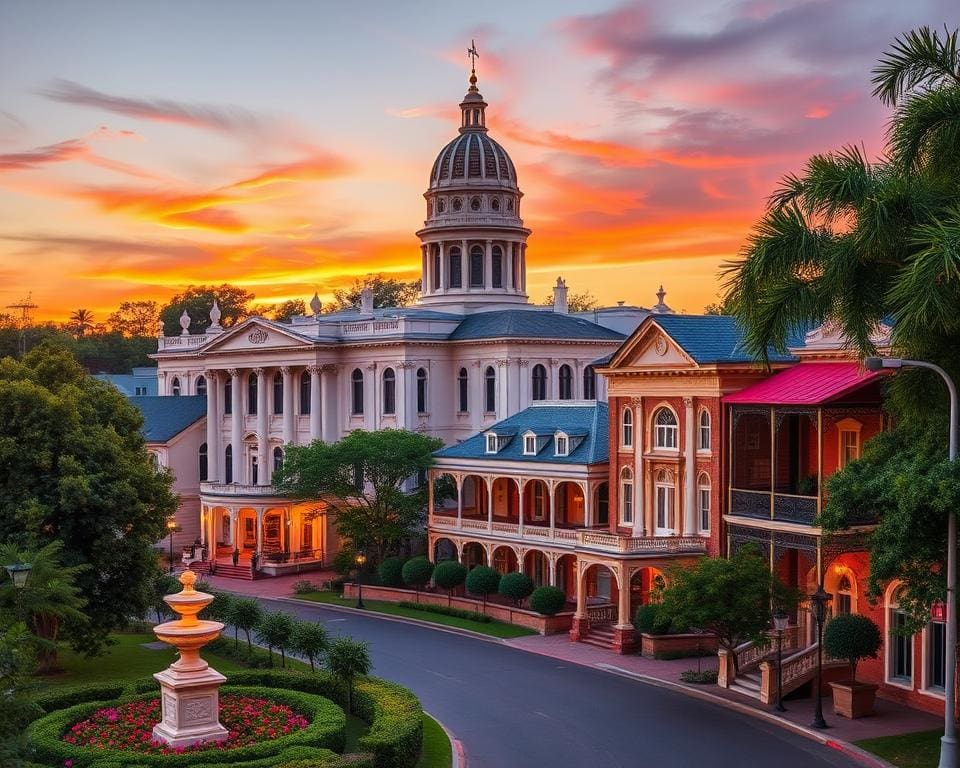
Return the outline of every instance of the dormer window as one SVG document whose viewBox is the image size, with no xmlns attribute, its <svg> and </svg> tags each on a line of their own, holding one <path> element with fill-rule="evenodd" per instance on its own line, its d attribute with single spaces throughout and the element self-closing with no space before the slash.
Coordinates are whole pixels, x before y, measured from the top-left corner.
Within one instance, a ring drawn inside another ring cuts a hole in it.
<svg viewBox="0 0 960 768">
<path fill-rule="evenodd" d="M 531 434 L 524 435 L 523 452 L 524 455 L 537 455 L 537 439 L 535 435 Z"/>
<path fill-rule="evenodd" d="M 569 456 L 569 439 L 566 434 L 559 432 L 555 436 L 555 455 L 559 457 Z"/>
<path fill-rule="evenodd" d="M 486 454 L 496 454 L 498 451 L 498 438 L 496 434 L 492 433 L 488 433 L 486 436 Z"/>
</svg>

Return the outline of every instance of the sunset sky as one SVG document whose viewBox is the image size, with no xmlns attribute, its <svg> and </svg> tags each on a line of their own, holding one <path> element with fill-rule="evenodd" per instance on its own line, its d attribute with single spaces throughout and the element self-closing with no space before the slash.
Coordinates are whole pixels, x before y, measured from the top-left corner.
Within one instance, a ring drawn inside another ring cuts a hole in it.
<svg viewBox="0 0 960 768">
<path fill-rule="evenodd" d="M 32 294 L 40 318 L 63 319 L 78 306 L 92 309 L 100 321 L 123 299 L 166 298 L 187 284 L 228 282 L 246 286 L 264 303 L 326 294 L 368 271 L 383 271 L 409 280 L 420 275 L 417 230 L 425 215 L 424 191 L 435 154 L 455 134 L 469 70 L 465 51 L 473 37 L 480 52 L 478 74 L 492 136 L 505 146 L 517 165 L 529 238 L 528 290 L 540 301 L 560 274 L 575 292 L 588 289 L 605 303 L 652 304 L 661 281 L 672 307 L 696 313 L 717 297 L 719 264 L 735 255 L 778 179 L 814 153 L 857 142 L 872 156 L 880 151 L 887 112 L 870 94 L 870 68 L 896 35 L 918 25 L 956 24 L 955 0 L 701 1 L 611 3 L 564 0 L 467 3 L 198 0 L 194 2 L 7 0 L 0 4 L 0 306 Z"/>
</svg>

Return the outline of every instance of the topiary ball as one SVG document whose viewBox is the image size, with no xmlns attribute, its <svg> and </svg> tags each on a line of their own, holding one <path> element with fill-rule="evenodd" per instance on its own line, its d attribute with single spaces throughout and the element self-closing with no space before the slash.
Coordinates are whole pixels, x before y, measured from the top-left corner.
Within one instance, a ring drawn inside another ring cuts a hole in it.
<svg viewBox="0 0 960 768">
<path fill-rule="evenodd" d="M 404 587 L 404 582 L 402 575 L 402 569 L 405 561 L 402 557 L 394 556 L 383 559 L 378 568 L 378 575 L 383 586 L 392 587 Z"/>
<path fill-rule="evenodd" d="M 468 572 L 466 566 L 456 561 L 443 561 L 437 564 L 433 573 L 433 580 L 437 587 L 448 590 L 456 588 L 464 583 Z"/>
<path fill-rule="evenodd" d="M 510 572 L 502 576 L 499 584 L 498 593 L 511 599 L 519 606 L 521 602 L 533 592 L 534 588 L 534 583 L 530 577 L 520 572 Z"/>
<path fill-rule="evenodd" d="M 401 574 L 404 583 L 408 586 L 419 588 L 425 585 L 429 582 L 434 570 L 434 565 L 425 557 L 420 556 L 409 560 L 402 565 Z"/>
<path fill-rule="evenodd" d="M 556 614 L 562 610 L 566 603 L 566 596 L 562 589 L 554 586 L 541 586 L 533 591 L 530 597 L 530 606 L 532 610 L 543 615 L 552 616 Z"/>
<path fill-rule="evenodd" d="M 500 574 L 494 569 L 487 566 L 475 566 L 467 575 L 465 582 L 466 590 L 472 594 L 484 597 L 497 592 L 501 578 Z"/>
</svg>

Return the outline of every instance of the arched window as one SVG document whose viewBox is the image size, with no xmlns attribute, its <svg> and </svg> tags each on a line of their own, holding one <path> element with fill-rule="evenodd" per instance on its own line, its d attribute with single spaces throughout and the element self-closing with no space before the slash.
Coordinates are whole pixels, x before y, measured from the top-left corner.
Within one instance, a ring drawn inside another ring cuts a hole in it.
<svg viewBox="0 0 960 768">
<path fill-rule="evenodd" d="M 496 375 L 493 367 L 487 366 L 485 373 L 485 412 L 491 413 L 496 411 Z"/>
<path fill-rule="evenodd" d="M 698 513 L 698 519 L 699 529 L 701 533 L 709 533 L 710 529 L 711 505 L 711 483 L 710 476 L 706 473 L 701 473 L 698 478 L 697 491 Z"/>
<path fill-rule="evenodd" d="M 545 366 L 538 364 L 534 366 L 532 373 L 532 399 L 536 401 L 541 400 L 546 400 L 547 382 L 547 376 Z"/>
<path fill-rule="evenodd" d="M 416 375 L 417 379 L 417 409 L 418 413 L 427 413 L 427 371 L 423 368 L 419 368 Z"/>
<path fill-rule="evenodd" d="M 174 396 L 181 396 L 181 385 L 179 377 L 174 377 L 171 382 L 171 394 Z"/>
<path fill-rule="evenodd" d="M 232 393 L 233 391 L 232 376 L 227 376 L 224 386 L 224 400 L 223 409 L 225 415 L 230 415 L 232 412 Z"/>
<path fill-rule="evenodd" d="M 887 679 L 897 684 L 908 686 L 912 688 L 913 664 L 913 636 L 904 632 L 908 622 L 908 613 L 900 607 L 900 600 L 903 590 L 903 586 L 891 586 L 888 592 L 889 596 L 887 607 L 887 625 L 889 640 L 889 644 L 887 652 L 888 660 Z"/>
<path fill-rule="evenodd" d="M 633 416 L 631 408 L 625 408 L 622 414 L 621 421 L 621 446 L 625 448 L 633 448 Z"/>
<path fill-rule="evenodd" d="M 629 467 L 625 467 L 621 470 L 620 481 L 620 523 L 624 525 L 633 525 L 633 472 Z"/>
<path fill-rule="evenodd" d="M 449 283 L 451 288 L 461 288 L 463 284 L 462 273 L 462 253 L 460 247 L 454 246 L 449 249 Z"/>
<path fill-rule="evenodd" d="M 299 397 L 300 401 L 300 414 L 306 415 L 311 413 L 311 375 L 309 371 L 305 370 L 300 377 Z"/>
<path fill-rule="evenodd" d="M 396 378 L 394 370 L 391 367 L 384 370 L 382 378 L 383 382 L 382 403 L 383 414 L 388 415 L 395 414 L 396 408 Z"/>
<path fill-rule="evenodd" d="M 351 390 L 352 394 L 351 413 L 354 415 L 362 415 L 364 412 L 364 387 L 363 372 L 358 368 L 353 370 L 351 377 Z"/>
<path fill-rule="evenodd" d="M 247 392 L 248 404 L 247 413 L 251 415 L 257 414 L 258 388 L 258 377 L 256 373 L 251 372 L 248 377 L 248 394 Z"/>
<path fill-rule="evenodd" d="M 463 413 L 468 412 L 468 374 L 466 368 L 461 368 L 458 373 L 458 412 Z"/>
<path fill-rule="evenodd" d="M 259 457 L 254 453 L 250 458 L 250 485 L 259 485 Z"/>
<path fill-rule="evenodd" d="M 835 610 L 835 615 L 846 614 L 852 613 L 854 603 L 855 593 L 854 587 L 849 574 L 844 572 L 840 577 L 837 583 L 836 592 L 836 598 L 834 602 Z"/>
<path fill-rule="evenodd" d="M 200 481 L 206 481 L 208 478 L 208 448 L 207 443 L 202 443 L 199 448 L 198 454 L 199 476 Z"/>
<path fill-rule="evenodd" d="M 559 392 L 559 398 L 562 400 L 568 400 L 573 398 L 573 393 L 572 372 L 569 365 L 565 364 L 560 366 L 558 374 Z"/>
<path fill-rule="evenodd" d="M 224 455 L 224 479 L 225 483 L 230 483 L 234 482 L 233 475 L 233 452 L 232 445 L 228 444 L 225 448 Z"/>
<path fill-rule="evenodd" d="M 273 449 L 273 469 L 276 473 L 282 466 L 284 459 L 284 450 L 278 446 Z"/>
<path fill-rule="evenodd" d="M 481 246 L 477 245 L 472 247 L 470 254 L 470 287 L 484 287 L 484 252 Z"/>
<path fill-rule="evenodd" d="M 284 385 L 282 372 L 278 371 L 274 374 L 273 381 L 273 414 L 283 414 Z"/>
<path fill-rule="evenodd" d="M 676 417 L 670 409 L 665 407 L 662 407 L 654 413 L 653 422 L 655 427 L 654 438 L 654 447 L 664 449 L 676 449 L 678 445 L 678 426 Z"/>
<path fill-rule="evenodd" d="M 588 366 L 585 367 L 583 374 L 583 396 L 585 400 L 596 400 L 596 374 L 593 366 Z"/>
<path fill-rule="evenodd" d="M 675 488 L 672 475 L 664 470 L 660 470 L 655 477 L 656 532 L 660 536 L 668 536 L 673 534 L 675 529 Z"/>
<path fill-rule="evenodd" d="M 698 450 L 707 451 L 711 450 L 711 419 L 710 412 L 706 409 L 702 409 L 699 416 L 698 433 Z"/>
<path fill-rule="evenodd" d="M 498 244 L 492 247 L 492 288 L 503 288 L 503 250 Z"/>
<path fill-rule="evenodd" d="M 195 391 L 196 395 L 207 395 L 207 384 L 205 376 L 201 375 L 197 379 L 195 387 Z"/>
</svg>

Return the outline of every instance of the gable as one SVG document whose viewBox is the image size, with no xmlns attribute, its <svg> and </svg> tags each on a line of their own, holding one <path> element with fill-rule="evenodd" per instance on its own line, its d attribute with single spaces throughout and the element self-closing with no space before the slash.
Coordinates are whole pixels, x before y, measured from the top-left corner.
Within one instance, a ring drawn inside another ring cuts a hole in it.
<svg viewBox="0 0 960 768">
<path fill-rule="evenodd" d="M 697 365 L 678 344 L 663 329 L 658 326 L 653 318 L 647 318 L 614 356 L 609 365 L 610 369 L 629 368 L 693 368 Z"/>
<path fill-rule="evenodd" d="M 224 332 L 220 337 L 207 344 L 204 351 L 210 351 L 215 350 L 219 352 L 295 348 L 310 344 L 310 341 L 290 332 L 263 321 L 258 318 L 253 318 Z"/>
</svg>

